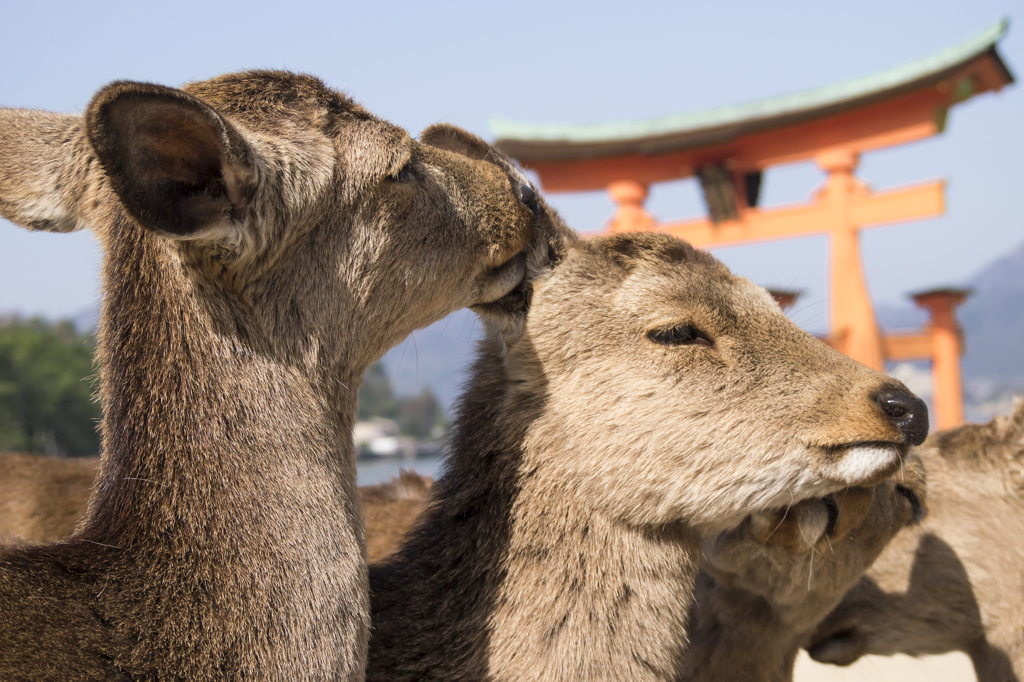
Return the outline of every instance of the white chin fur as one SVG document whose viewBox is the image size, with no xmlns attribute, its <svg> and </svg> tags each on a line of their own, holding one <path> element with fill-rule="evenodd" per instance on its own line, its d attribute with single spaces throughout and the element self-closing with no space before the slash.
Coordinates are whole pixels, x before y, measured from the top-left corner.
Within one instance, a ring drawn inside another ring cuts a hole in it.
<svg viewBox="0 0 1024 682">
<path fill-rule="evenodd" d="M 848 484 L 854 486 L 871 479 L 880 473 L 894 466 L 899 460 L 899 453 L 896 447 L 890 446 L 859 446 L 850 448 L 835 468 L 837 477 Z"/>
</svg>

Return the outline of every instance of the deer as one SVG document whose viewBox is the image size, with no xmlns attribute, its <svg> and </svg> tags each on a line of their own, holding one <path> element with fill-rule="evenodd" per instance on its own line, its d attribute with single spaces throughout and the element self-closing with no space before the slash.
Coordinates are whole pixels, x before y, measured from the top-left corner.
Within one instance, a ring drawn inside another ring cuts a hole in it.
<svg viewBox="0 0 1024 682">
<path fill-rule="evenodd" d="M 793 679 L 795 661 L 800 649 L 808 644 L 817 627 L 900 531 L 920 522 L 927 512 L 924 468 L 919 457 L 912 452 L 904 466 L 890 479 L 875 486 L 849 488 L 821 498 L 811 498 L 785 508 L 760 511 L 747 516 L 739 526 L 704 539 L 701 567 L 689 615 L 689 646 L 677 681 L 749 680 L 763 682 L 788 682 Z"/>
<path fill-rule="evenodd" d="M 899 382 L 853 362 L 796 327 L 763 289 L 733 274 L 714 257 L 663 233 L 627 233 L 584 240 L 574 236 L 542 202 L 540 239 L 530 244 L 527 279 L 504 299 L 474 309 L 483 319 L 486 332 L 458 407 L 444 472 L 433 484 L 426 507 L 396 553 L 370 569 L 372 635 L 367 680 L 664 680 L 681 675 L 689 633 L 688 620 L 704 537 L 737 526 L 749 514 L 884 481 L 905 464 L 908 448 L 923 441 L 927 431 L 927 407 Z"/>
<path fill-rule="evenodd" d="M 1001 415 L 984 424 L 966 424 L 932 434 L 919 452 L 928 474 L 928 516 L 919 526 L 904 528 L 817 629 L 807 646 L 810 656 L 819 662 L 849 665 L 865 654 L 890 655 L 902 653 L 914 656 L 961 651 L 969 656 L 980 682 L 1024 681 L 1024 565 L 1021 560 L 1024 543 L 1024 401 L 1018 401 L 1009 415 Z"/>
<path fill-rule="evenodd" d="M 0 215 L 27 229 L 61 232 L 90 228 L 104 249 L 98 351 L 102 449 L 99 471 L 83 518 L 71 536 L 58 543 L 0 549 L 0 679 L 151 680 L 361 680 L 364 674 L 369 623 L 368 585 L 352 435 L 360 378 L 372 362 L 409 333 L 465 306 L 490 304 L 518 287 L 526 272 L 526 247 L 537 232 L 538 198 L 523 174 L 480 139 L 448 124 L 428 128 L 417 140 L 313 76 L 277 71 L 247 71 L 175 87 L 120 80 L 98 91 L 82 116 L 16 109 L 0 109 Z"/>
</svg>

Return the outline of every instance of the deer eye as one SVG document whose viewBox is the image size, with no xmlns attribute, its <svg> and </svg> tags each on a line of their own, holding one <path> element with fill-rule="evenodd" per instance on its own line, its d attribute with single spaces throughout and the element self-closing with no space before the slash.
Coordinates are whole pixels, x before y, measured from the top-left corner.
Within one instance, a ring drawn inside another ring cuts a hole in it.
<svg viewBox="0 0 1024 682">
<path fill-rule="evenodd" d="M 840 513 L 839 507 L 833 495 L 829 495 L 822 499 L 827 511 L 827 524 L 825 532 L 826 535 L 833 535 L 836 530 Z"/>
<path fill-rule="evenodd" d="M 921 503 L 919 498 L 911 489 L 901 485 L 896 485 L 895 489 L 897 493 L 905 497 L 911 505 L 913 522 L 918 524 L 927 515 L 927 511 Z"/>
<path fill-rule="evenodd" d="M 713 345 L 709 337 L 698 329 L 690 325 L 678 325 L 648 331 L 647 338 L 657 344 L 667 346 L 700 345 L 709 347 Z"/>
</svg>

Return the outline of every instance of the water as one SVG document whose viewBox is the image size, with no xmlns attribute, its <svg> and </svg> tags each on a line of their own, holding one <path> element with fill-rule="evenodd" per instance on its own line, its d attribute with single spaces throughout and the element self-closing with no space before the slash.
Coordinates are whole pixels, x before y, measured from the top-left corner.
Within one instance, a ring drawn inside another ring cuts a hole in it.
<svg viewBox="0 0 1024 682">
<path fill-rule="evenodd" d="M 419 458 L 412 460 L 406 460 L 399 458 L 388 458 L 360 459 L 357 464 L 357 481 L 359 486 L 372 485 L 387 481 L 399 475 L 399 469 L 412 470 L 418 473 L 436 478 L 441 465 L 444 459 L 441 455 Z"/>
</svg>

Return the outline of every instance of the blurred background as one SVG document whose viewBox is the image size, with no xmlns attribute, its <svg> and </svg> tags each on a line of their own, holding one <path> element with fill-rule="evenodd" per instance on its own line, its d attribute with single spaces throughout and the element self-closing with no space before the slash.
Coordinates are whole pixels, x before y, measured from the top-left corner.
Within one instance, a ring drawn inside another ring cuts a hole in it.
<svg viewBox="0 0 1024 682">
<path fill-rule="evenodd" d="M 280 68 L 317 74 L 335 88 L 346 90 L 375 113 L 415 132 L 435 122 L 448 121 L 492 140 L 491 117 L 534 123 L 595 123 L 644 119 L 772 97 L 881 71 L 952 46 L 1008 16 L 1012 24 L 998 51 L 1015 76 L 1024 68 L 1024 43 L 1013 20 L 1024 14 L 1018 1 L 977 0 L 973 2 L 873 0 L 850 3 L 795 2 L 463 3 L 198 2 L 183 0 L 174 3 L 60 2 L 9 3 L 4 7 L 0 62 L 0 106 L 80 112 L 97 89 L 116 78 L 175 85 L 245 68 Z M 952 109 L 943 134 L 925 141 L 863 155 L 856 175 L 874 187 L 885 188 L 942 178 L 948 181 L 944 216 L 862 233 L 861 246 L 867 283 L 882 328 L 919 327 L 927 316 L 908 301 L 907 293 L 939 286 L 973 287 L 975 293 L 959 311 L 967 342 L 963 363 L 967 418 L 980 421 L 1009 407 L 1010 395 L 1024 391 L 1024 197 L 1020 164 L 1024 158 L 1024 90 L 1016 84 L 997 94 L 981 95 Z M 0 221 L 0 447 L 59 455 L 95 455 L 96 440 L 88 425 L 99 416 L 90 396 L 91 332 L 97 316 L 100 249 L 91 234 L 37 235 Z M 362 393 L 361 484 L 391 476 L 401 461 L 431 473 L 479 324 L 465 310 L 409 338 L 370 372 Z M 823 235 L 713 250 L 735 271 L 762 285 L 803 291 L 790 316 L 815 334 L 827 331 L 829 304 L 827 238 Z M 807 202 L 825 178 L 812 162 L 768 169 L 762 181 L 761 206 Z M 653 185 L 646 208 L 661 221 L 697 217 L 706 212 L 698 183 L 692 179 Z M 607 194 L 603 191 L 547 196 L 577 230 L 601 231 L 615 210 Z M 930 390 L 926 365 L 889 367 L 923 395 Z M 866 673 L 847 671 L 843 679 L 894 679 L 908 673 L 868 660 Z M 926 673 L 970 680 L 970 667 L 946 662 Z"/>
</svg>

